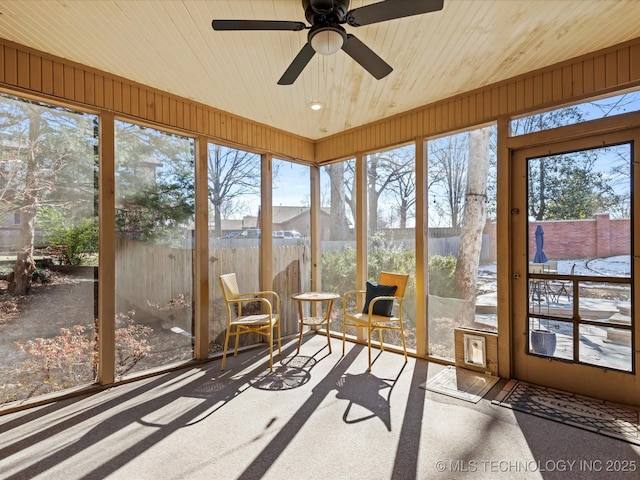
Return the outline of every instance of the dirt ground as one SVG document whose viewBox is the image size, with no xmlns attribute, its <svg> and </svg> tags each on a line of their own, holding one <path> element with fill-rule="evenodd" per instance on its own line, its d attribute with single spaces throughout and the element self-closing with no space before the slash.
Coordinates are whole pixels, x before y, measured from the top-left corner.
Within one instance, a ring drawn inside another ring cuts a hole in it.
<svg viewBox="0 0 640 480">
<path fill-rule="evenodd" d="M 87 337 L 92 339 L 97 301 L 96 282 L 93 277 L 71 275 L 47 270 L 50 274 L 49 283 L 34 283 L 28 295 L 15 297 L 7 292 L 7 282 L 0 279 L 0 404 L 41 394 L 57 389 L 48 380 L 39 374 L 25 373 L 28 362 L 33 362 L 34 358 L 21 349 L 19 345 L 38 338 L 52 338 L 60 334 L 61 329 L 65 328 L 69 329 L 76 325 L 88 326 Z M 191 338 L 176 334 L 150 319 L 147 324 L 152 330 L 147 339 L 152 350 L 129 373 L 156 366 L 189 359 L 192 355 Z M 87 359 L 84 378 L 79 383 L 91 383 L 91 360 Z M 142 323 L 147 319 L 136 316 L 135 323 Z"/>
</svg>

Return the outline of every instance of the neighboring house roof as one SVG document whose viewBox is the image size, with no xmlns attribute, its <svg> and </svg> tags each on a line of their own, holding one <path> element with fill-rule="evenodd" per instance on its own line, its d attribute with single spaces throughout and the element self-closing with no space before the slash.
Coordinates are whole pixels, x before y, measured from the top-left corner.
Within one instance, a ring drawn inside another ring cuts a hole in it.
<svg viewBox="0 0 640 480">
<path fill-rule="evenodd" d="M 302 215 L 308 214 L 310 209 L 309 207 L 294 206 L 278 206 L 273 208 L 273 215 L 272 220 L 274 224 L 285 224 Z M 245 216 L 241 219 L 222 219 L 222 231 L 242 230 L 248 228 L 257 228 L 258 216 Z M 321 213 L 326 216 L 330 215 L 330 208 L 321 208 Z M 211 229 L 215 228 L 213 222 L 210 222 L 209 227 Z"/>
</svg>

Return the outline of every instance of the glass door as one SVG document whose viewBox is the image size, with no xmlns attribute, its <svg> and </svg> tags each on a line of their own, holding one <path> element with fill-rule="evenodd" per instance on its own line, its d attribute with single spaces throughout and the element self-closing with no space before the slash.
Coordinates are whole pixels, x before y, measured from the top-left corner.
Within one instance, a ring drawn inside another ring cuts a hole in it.
<svg viewBox="0 0 640 480">
<path fill-rule="evenodd" d="M 633 190 L 634 142 L 638 132 L 620 132 L 606 135 L 514 151 L 512 158 L 513 281 L 514 302 L 512 338 L 515 377 L 534 383 L 619 401 L 625 383 L 632 385 L 635 380 L 637 339 L 634 317 L 634 251 Z"/>
</svg>

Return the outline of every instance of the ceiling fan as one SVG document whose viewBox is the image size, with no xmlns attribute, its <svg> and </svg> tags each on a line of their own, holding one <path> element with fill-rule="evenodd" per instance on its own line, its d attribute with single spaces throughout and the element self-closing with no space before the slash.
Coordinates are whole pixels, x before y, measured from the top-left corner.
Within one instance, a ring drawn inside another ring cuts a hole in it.
<svg viewBox="0 0 640 480">
<path fill-rule="evenodd" d="M 305 16 L 311 27 L 302 22 L 273 20 L 212 20 L 213 30 L 222 31 L 255 30 L 299 31 L 309 29 L 307 42 L 278 81 L 279 85 L 291 85 L 316 53 L 331 55 L 342 49 L 366 70 L 377 79 L 385 78 L 393 69 L 387 63 L 355 36 L 346 32 L 342 25 L 346 23 L 352 27 L 356 27 L 441 10 L 445 0 L 387 0 L 349 10 L 350 0 L 302 0 Z"/>
</svg>

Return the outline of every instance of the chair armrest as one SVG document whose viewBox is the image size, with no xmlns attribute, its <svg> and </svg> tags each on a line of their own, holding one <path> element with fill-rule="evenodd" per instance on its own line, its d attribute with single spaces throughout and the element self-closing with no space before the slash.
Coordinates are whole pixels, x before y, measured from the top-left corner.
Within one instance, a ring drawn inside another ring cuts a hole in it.
<svg viewBox="0 0 640 480">
<path fill-rule="evenodd" d="M 280 312 L 280 297 L 278 293 L 274 291 L 258 291 L 254 292 L 246 293 L 240 295 L 239 301 L 245 302 L 258 301 L 267 301 L 269 304 L 269 310 L 270 314 L 273 311 L 272 304 L 275 303 L 275 313 Z M 271 295 L 272 299 L 266 298 Z"/>
<path fill-rule="evenodd" d="M 347 310 L 347 302 L 349 298 L 350 297 L 355 296 L 362 295 L 366 294 L 366 290 L 351 290 L 344 293 L 342 298 L 343 310 L 345 313 Z"/>
<path fill-rule="evenodd" d="M 399 309 L 402 309 L 403 297 L 395 296 L 379 296 L 374 298 L 370 301 L 369 306 L 368 315 L 371 316 L 373 311 L 374 304 L 379 301 L 389 300 L 393 302 L 393 306 L 394 308 L 397 304 Z"/>
<path fill-rule="evenodd" d="M 263 307 L 267 309 L 267 313 L 272 316 L 273 312 L 272 304 L 267 298 L 261 297 L 253 297 L 239 298 L 232 301 L 238 305 L 238 315 L 242 315 L 242 304 L 254 303 L 260 303 Z"/>
</svg>

